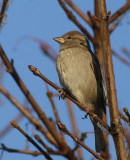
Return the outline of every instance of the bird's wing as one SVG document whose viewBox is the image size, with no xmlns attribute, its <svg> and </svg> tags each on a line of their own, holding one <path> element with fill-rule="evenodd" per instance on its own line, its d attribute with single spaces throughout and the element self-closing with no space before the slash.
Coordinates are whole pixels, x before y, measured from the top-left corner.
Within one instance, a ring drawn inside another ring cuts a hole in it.
<svg viewBox="0 0 130 160">
<path fill-rule="evenodd" d="M 106 109 L 105 110 L 106 103 L 106 93 L 105 86 L 102 74 L 100 67 L 99 61 L 98 60 L 96 56 L 97 55 L 94 55 L 92 51 L 88 40 L 86 38 L 87 45 L 83 43 L 79 43 L 82 45 L 86 47 L 91 55 L 92 59 L 91 63 L 90 63 L 92 70 L 94 73 L 96 79 L 99 86 L 102 91 L 103 94 L 102 95 L 103 99 L 102 97 L 103 101 L 103 109 L 105 113 Z"/>
<path fill-rule="evenodd" d="M 103 98 L 103 102 L 102 103 L 104 112 L 106 112 L 106 107 L 105 109 L 106 103 L 106 93 L 104 81 L 102 76 L 102 72 L 101 71 L 99 62 L 97 58 L 92 52 L 91 50 L 90 54 L 91 52 L 92 60 L 91 67 L 94 73 L 94 74 L 99 86 L 100 86 L 101 89 L 103 94 L 102 93 Z"/>
</svg>

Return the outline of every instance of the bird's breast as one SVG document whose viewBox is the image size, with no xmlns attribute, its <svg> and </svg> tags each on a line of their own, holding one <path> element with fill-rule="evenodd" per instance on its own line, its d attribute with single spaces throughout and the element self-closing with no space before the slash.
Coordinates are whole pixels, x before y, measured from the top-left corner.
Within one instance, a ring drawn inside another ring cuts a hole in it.
<svg viewBox="0 0 130 160">
<path fill-rule="evenodd" d="M 90 65 L 91 61 L 90 53 L 87 52 L 89 51 L 85 51 L 81 49 L 69 48 L 71 49 L 67 49 L 60 51 L 57 61 L 56 67 L 57 69 L 60 82 L 65 89 L 75 98 L 81 103 L 85 105 L 93 105 L 93 103 L 95 103 L 97 95 L 97 85 L 95 77 Z"/>
</svg>

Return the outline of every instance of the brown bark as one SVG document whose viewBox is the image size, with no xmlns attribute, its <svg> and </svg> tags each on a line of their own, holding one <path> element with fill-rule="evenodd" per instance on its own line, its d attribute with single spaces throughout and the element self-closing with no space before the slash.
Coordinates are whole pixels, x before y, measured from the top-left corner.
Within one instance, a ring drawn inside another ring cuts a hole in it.
<svg viewBox="0 0 130 160">
<path fill-rule="evenodd" d="M 71 101 L 67 99 L 66 99 L 68 111 L 70 119 L 73 132 L 74 136 L 77 137 L 78 137 L 78 132 L 79 134 L 78 130 L 76 120 L 72 106 Z M 77 152 L 79 160 L 82 160 L 83 158 L 82 148 L 78 147 L 77 150 Z"/>
<path fill-rule="evenodd" d="M 87 117 L 87 113 L 88 114 L 91 116 L 101 124 L 107 131 L 107 132 L 111 132 L 111 128 L 103 121 L 93 112 L 90 110 L 88 106 L 85 106 L 83 105 L 79 102 L 70 96 L 68 95 L 70 94 L 65 93 L 65 91 L 49 80 L 43 75 L 40 73 L 39 69 L 34 67 L 30 65 L 28 67 L 30 70 L 34 75 L 39 77 L 44 81 L 50 85 L 54 88 L 61 94 L 62 94 L 77 105 L 83 108 L 84 108 L 84 109 L 86 112 L 85 118 Z"/>
<path fill-rule="evenodd" d="M 0 16 L 0 26 L 2 22 L 2 21 L 4 17 L 4 15 L 6 10 L 7 4 L 9 0 L 4 0 L 3 2 L 1 11 Z"/>
<path fill-rule="evenodd" d="M 59 3 L 63 9 L 66 13 L 66 14 L 70 20 L 74 22 L 74 24 L 76 24 L 83 33 L 87 36 L 89 40 L 91 40 L 92 43 L 96 43 L 95 42 L 92 36 L 91 35 L 86 29 L 76 18 L 71 11 L 67 8 L 65 4 L 62 0 L 58 0 Z"/>
<path fill-rule="evenodd" d="M 15 69 L 13 65 L 13 61 L 11 64 L 4 51 L 4 49 L 3 51 L 1 44 L 0 46 L 0 55 L 7 69 L 6 69 L 11 75 L 14 79 L 17 84 L 23 93 L 26 97 L 41 120 L 45 125 L 52 136 L 56 141 L 58 145 L 58 149 L 61 151 L 65 152 L 64 155 L 64 156 L 70 160 L 70 159 L 72 160 L 76 160 L 76 157 L 75 157 L 73 152 L 72 151 L 62 139 L 59 135 L 55 127 L 47 117 L 46 115 L 37 103 L 27 88 L 18 74 Z"/>
<path fill-rule="evenodd" d="M 13 105 L 15 105 L 16 108 L 19 109 L 20 112 L 27 118 L 28 118 L 28 119 L 36 128 L 38 130 L 45 136 L 48 141 L 56 147 L 58 148 L 58 145 L 54 139 L 51 135 L 42 125 L 39 121 L 39 119 L 38 121 L 35 117 L 34 118 L 30 112 L 32 112 L 28 110 L 17 101 L 4 87 L 3 88 L 1 84 L 0 86 L 0 92 L 4 94 Z"/>
<path fill-rule="evenodd" d="M 118 10 L 110 17 L 109 22 L 110 23 L 115 22 L 113 21 L 117 20 L 117 18 L 118 18 L 127 11 L 130 7 L 130 1 L 128 0 L 124 6 L 123 6 Z"/>
<path fill-rule="evenodd" d="M 102 47 L 104 55 L 105 69 L 105 73 L 107 88 L 109 104 L 110 104 L 110 116 L 112 131 L 112 136 L 114 141 L 118 160 L 125 160 L 127 159 L 125 147 L 124 143 L 123 132 L 119 117 L 118 107 L 117 100 L 115 83 L 115 79 L 114 75 L 112 59 L 111 51 L 110 38 L 108 24 L 108 16 L 106 11 L 106 7 L 105 0 L 98 0 L 98 5 L 99 17 L 98 17 L 100 24 L 101 33 L 102 43 Z M 110 12 L 109 13 L 110 15 Z"/>
<path fill-rule="evenodd" d="M 46 116 L 45 114 L 35 100 L 27 88 L 24 84 L 22 80 L 21 79 L 13 66 L 9 61 L 3 50 L 1 46 L 0 47 L 0 55 L 4 63 L 7 68 L 7 70 L 11 75 L 14 79 L 15 81 L 18 85 L 30 103 L 36 112 L 43 123 L 44 123 L 59 145 L 60 146 L 65 145 L 66 147 L 65 143 L 64 145 L 60 137 L 57 132 L 52 125 L 49 120 Z"/>
<path fill-rule="evenodd" d="M 12 127 L 16 128 L 18 130 L 26 137 L 28 141 L 32 143 L 42 154 L 43 156 L 44 154 L 44 157 L 48 160 L 53 160 L 48 153 L 47 153 L 34 141 L 22 128 L 18 125 L 16 121 L 11 121 L 11 123 Z"/>
<path fill-rule="evenodd" d="M 102 73 L 103 78 L 104 80 L 104 73 L 103 58 L 103 54 L 102 47 L 101 38 L 100 29 L 101 28 L 97 27 L 96 26 L 99 26 L 99 21 L 95 21 L 95 23 L 97 23 L 93 31 L 94 31 L 94 37 L 96 42 L 95 44 L 97 45 L 94 45 L 94 50 L 97 57 L 99 61 Z M 104 137 L 106 144 L 106 151 L 104 152 L 102 152 L 102 157 L 107 160 L 110 159 L 109 154 L 109 144 L 108 146 L 109 142 L 108 144 L 109 140 L 108 135 L 104 133 Z M 95 9 L 95 16 L 98 17 L 98 3 L 97 5 L 98 1 L 96 0 L 95 1 L 95 5 L 94 3 Z M 105 114 L 103 114 L 103 121 L 107 123 L 107 118 Z"/>
</svg>

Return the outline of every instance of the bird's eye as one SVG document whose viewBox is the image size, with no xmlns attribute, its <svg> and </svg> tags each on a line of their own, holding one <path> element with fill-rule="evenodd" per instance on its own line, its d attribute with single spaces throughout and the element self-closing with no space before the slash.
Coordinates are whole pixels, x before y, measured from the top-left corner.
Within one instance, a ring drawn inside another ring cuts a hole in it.
<svg viewBox="0 0 130 160">
<path fill-rule="evenodd" d="M 68 39 L 71 39 L 71 36 L 68 36 Z"/>
</svg>

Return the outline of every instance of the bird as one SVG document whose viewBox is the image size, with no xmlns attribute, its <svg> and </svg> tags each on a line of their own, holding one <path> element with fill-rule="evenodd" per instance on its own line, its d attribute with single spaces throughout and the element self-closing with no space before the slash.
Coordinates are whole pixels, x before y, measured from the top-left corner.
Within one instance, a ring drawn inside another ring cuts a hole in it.
<svg viewBox="0 0 130 160">
<path fill-rule="evenodd" d="M 63 36 L 54 38 L 54 40 L 60 44 L 60 49 L 59 54 L 57 58 L 56 65 L 56 69 L 58 73 L 59 80 L 62 86 L 63 86 L 63 90 L 67 93 L 73 98 L 80 102 L 82 105 L 86 106 L 102 119 L 103 113 L 103 112 L 106 113 L 106 108 L 105 103 L 106 105 L 105 87 L 102 74 L 101 71 L 99 62 L 96 56 L 92 51 L 88 40 L 87 37 L 78 31 L 72 31 L 65 33 Z M 101 151 L 105 152 L 106 148 L 106 144 L 104 138 L 103 131 L 98 127 L 97 122 L 94 118 L 90 116 L 91 121 L 94 127 L 95 137 L 95 146 L 96 152 L 102 153 L 101 152 Z M 86 107 L 77 106 L 81 109 L 86 112 Z"/>
</svg>

